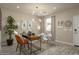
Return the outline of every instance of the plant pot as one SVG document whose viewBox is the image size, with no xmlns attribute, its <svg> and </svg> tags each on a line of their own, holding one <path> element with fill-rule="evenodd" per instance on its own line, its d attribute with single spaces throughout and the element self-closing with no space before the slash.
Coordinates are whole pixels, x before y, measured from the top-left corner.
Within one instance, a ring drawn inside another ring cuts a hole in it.
<svg viewBox="0 0 79 59">
<path fill-rule="evenodd" d="M 13 39 L 7 39 L 7 45 L 9 46 L 13 45 Z"/>
</svg>

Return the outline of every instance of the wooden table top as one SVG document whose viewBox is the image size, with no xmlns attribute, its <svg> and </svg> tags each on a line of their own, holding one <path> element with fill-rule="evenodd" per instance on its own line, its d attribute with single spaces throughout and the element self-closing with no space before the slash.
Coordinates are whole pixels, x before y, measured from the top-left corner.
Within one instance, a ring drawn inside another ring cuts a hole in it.
<svg viewBox="0 0 79 59">
<path fill-rule="evenodd" d="M 40 36 L 32 35 L 27 37 L 31 40 L 39 40 Z"/>
</svg>

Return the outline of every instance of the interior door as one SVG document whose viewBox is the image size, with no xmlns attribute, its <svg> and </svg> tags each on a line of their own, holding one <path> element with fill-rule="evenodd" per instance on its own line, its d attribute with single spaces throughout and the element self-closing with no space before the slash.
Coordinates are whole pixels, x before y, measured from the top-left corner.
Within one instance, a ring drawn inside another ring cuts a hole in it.
<svg viewBox="0 0 79 59">
<path fill-rule="evenodd" d="M 75 16 L 73 18 L 73 41 L 74 45 L 78 45 L 79 47 L 79 15 Z"/>
</svg>

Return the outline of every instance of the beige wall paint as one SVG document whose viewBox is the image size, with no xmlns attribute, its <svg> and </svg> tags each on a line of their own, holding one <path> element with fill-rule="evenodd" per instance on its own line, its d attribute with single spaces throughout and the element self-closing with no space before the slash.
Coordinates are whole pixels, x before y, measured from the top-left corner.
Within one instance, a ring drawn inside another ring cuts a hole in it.
<svg viewBox="0 0 79 59">
<path fill-rule="evenodd" d="M 72 34 L 73 36 L 72 31 L 73 30 L 64 30 L 64 28 L 58 28 L 57 25 L 58 27 L 57 22 L 60 20 L 64 20 L 62 21 L 71 20 L 72 22 L 73 18 L 74 15 L 79 15 L 79 8 L 74 8 L 66 10 L 59 12 L 58 12 L 53 15 L 57 16 L 55 17 L 56 21 L 55 20 L 56 24 L 55 23 L 56 27 L 56 40 L 65 42 L 73 44 L 71 43 L 73 43 L 73 39 Z M 6 22 L 6 17 L 10 15 L 13 16 L 16 21 L 16 22 L 20 22 L 24 20 L 32 20 L 33 16 L 22 13 L 17 11 L 13 11 L 5 8 L 0 9 L 2 10 L 2 41 L 5 41 L 7 39 L 5 38 L 9 36 L 5 36 L 7 35 L 5 34 L 3 28 Z M 39 17 L 35 17 L 36 21 L 36 22 L 33 23 L 33 31 L 37 33 L 39 33 L 43 32 L 43 31 L 42 27 L 43 27 L 43 23 L 41 24 L 38 20 Z M 42 25 L 41 29 L 39 32 L 37 29 L 37 24 L 41 25 L 41 27 Z M 18 32 L 19 31 L 21 31 L 19 26 Z M 42 17 L 42 19 L 43 19 L 43 18 Z"/>
<path fill-rule="evenodd" d="M 71 44 L 73 43 L 73 33 L 72 29 L 70 30 L 69 30 L 65 28 L 58 28 L 57 22 L 60 20 L 64 20 L 62 21 L 66 22 L 64 21 L 69 20 L 73 21 L 73 16 L 75 15 L 79 15 L 79 8 L 73 8 L 71 9 L 66 10 L 56 13 L 55 12 L 56 20 L 56 39 L 57 41 L 61 41 Z M 73 25 L 72 26 L 73 28 Z"/>
<path fill-rule="evenodd" d="M 17 11 L 13 11 L 9 9 L 3 8 L 1 8 L 2 14 L 2 40 L 0 41 L 5 42 L 8 37 L 9 36 L 4 33 L 4 29 L 3 29 L 6 23 L 7 17 L 7 16 L 11 16 L 15 19 L 16 23 L 19 22 L 20 23 L 19 27 L 17 31 L 20 33 L 22 32 L 21 25 L 22 21 L 28 20 L 32 21 L 32 18 L 36 19 L 35 20 L 35 22 L 32 22 L 32 28 L 33 32 L 35 32 L 37 34 L 41 32 L 41 31 L 37 29 L 37 26 L 41 24 L 38 20 L 40 17 L 37 17 L 30 15 L 25 14 Z M 27 29 L 26 31 L 28 31 Z"/>
</svg>

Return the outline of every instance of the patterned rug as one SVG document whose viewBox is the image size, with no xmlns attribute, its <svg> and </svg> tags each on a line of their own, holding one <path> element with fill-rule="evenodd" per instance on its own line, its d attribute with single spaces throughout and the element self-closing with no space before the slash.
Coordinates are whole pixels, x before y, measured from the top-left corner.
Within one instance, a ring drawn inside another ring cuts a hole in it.
<svg viewBox="0 0 79 59">
<path fill-rule="evenodd" d="M 38 41 L 36 44 L 33 45 L 36 46 L 38 47 L 34 47 L 31 49 L 36 52 L 31 54 L 34 55 L 79 55 L 79 47 L 72 46 L 59 43 L 55 42 L 43 43 L 42 44 L 42 50 L 40 51 L 41 50 L 36 50 L 36 48 L 39 47 Z M 20 55 L 20 54 L 19 49 L 16 53 L 16 44 L 12 45 L 14 46 L 5 46 L 7 45 L 2 46 L 2 48 L 0 52 L 0 55 Z M 26 45 L 26 50 L 23 46 L 22 49 L 22 54 L 21 55 L 29 55 L 29 52 Z"/>
</svg>

